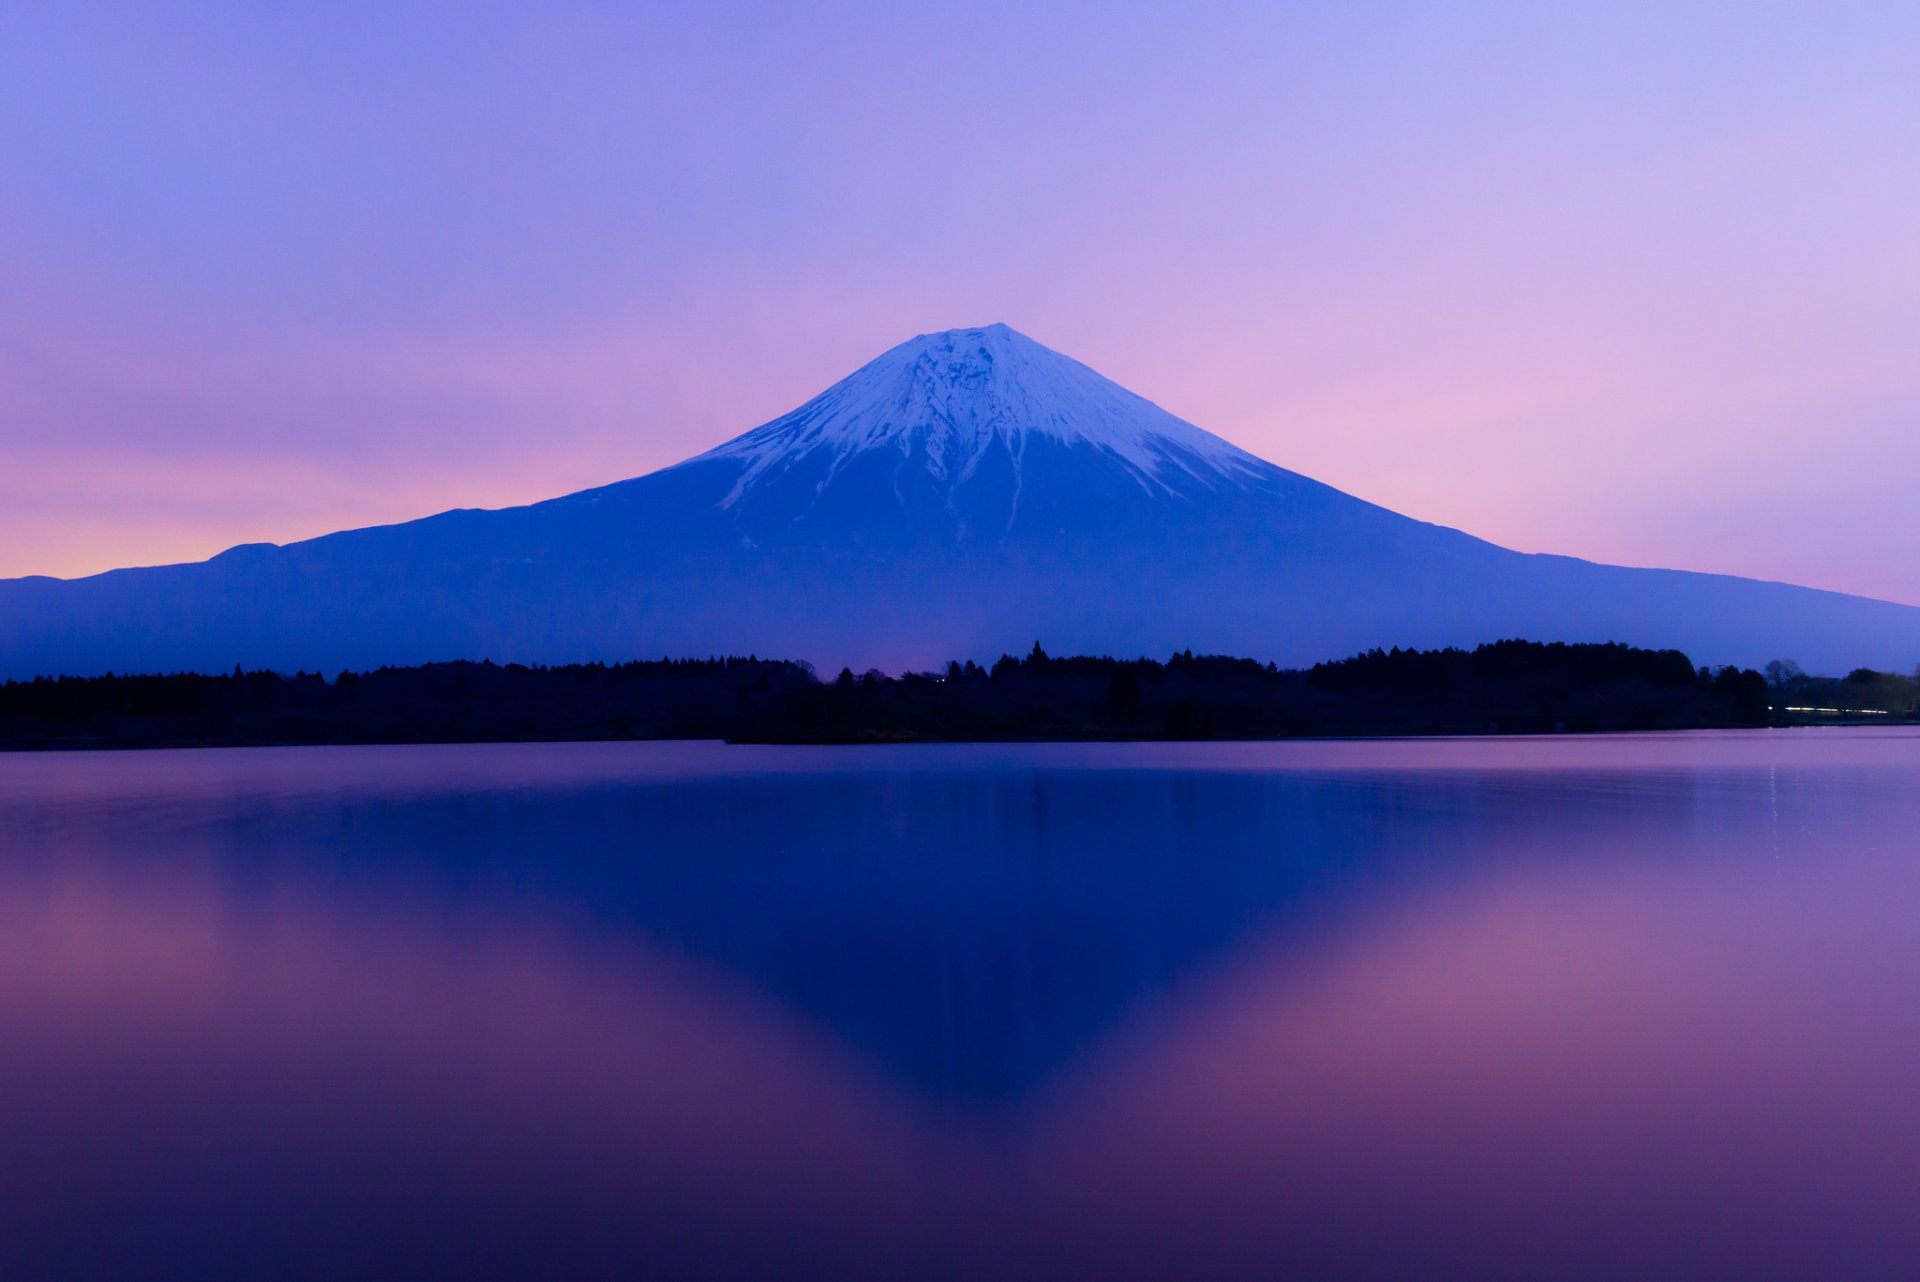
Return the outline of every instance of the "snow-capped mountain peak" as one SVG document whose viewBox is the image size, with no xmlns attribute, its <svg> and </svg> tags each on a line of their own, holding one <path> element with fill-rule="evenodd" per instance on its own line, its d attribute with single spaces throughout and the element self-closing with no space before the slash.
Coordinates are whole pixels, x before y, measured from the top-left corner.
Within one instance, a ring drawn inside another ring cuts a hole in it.
<svg viewBox="0 0 1920 1282">
<path fill-rule="evenodd" d="M 0 581 L 0 677 L 117 671 L 362 668 L 469 657 L 542 663 L 755 652 L 807 658 L 827 668 L 914 668 L 1025 650 L 1039 637 L 1055 653 L 1163 654 L 1182 649 L 1306 664 L 1380 645 L 1468 645 L 1505 636 L 1681 647 L 1699 661 L 1756 665 L 1789 654 L 1815 671 L 1909 662 L 1920 649 L 1920 609 L 1767 583 L 1522 554 L 1391 512 L 1249 455 L 1002 325 L 924 335 L 892 349 L 793 412 L 700 457 L 631 479 L 516 509 L 452 511 L 404 524 L 342 532 L 283 547 L 256 544 L 198 564 L 119 571 L 76 581 Z"/>
<path fill-rule="evenodd" d="M 923 334 L 888 351 L 788 414 L 722 445 L 701 458 L 743 459 L 749 464 L 726 501 L 733 503 L 763 478 L 801 464 L 825 462 L 829 481 L 854 457 L 879 449 L 920 461 L 935 482 L 951 488 L 966 482 L 991 454 L 1010 454 L 1016 473 L 1030 441 L 1039 436 L 1066 447 L 1090 447 L 1124 466 L 1144 489 L 1169 490 L 1195 479 L 1210 484 L 1268 471 L 1269 465 L 1109 380 L 1087 366 L 1040 344 L 1004 324 Z"/>
</svg>

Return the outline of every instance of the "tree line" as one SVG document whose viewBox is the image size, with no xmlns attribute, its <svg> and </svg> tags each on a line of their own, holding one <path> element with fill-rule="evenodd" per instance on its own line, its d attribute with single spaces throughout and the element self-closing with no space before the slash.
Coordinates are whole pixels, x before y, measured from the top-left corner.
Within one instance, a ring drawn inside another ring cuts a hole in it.
<svg viewBox="0 0 1920 1282">
<path fill-rule="evenodd" d="M 733 737 L 759 722 L 783 693 L 818 683 L 807 665 L 750 657 L 548 666 L 463 661 L 341 672 L 330 681 L 319 673 L 235 670 L 222 676 L 190 673 L 46 678 L 0 685 L 0 745 L 12 747 L 115 747 L 514 741 Z"/>
<path fill-rule="evenodd" d="M 990 665 L 956 660 L 943 671 L 896 675 L 845 671 L 823 682 L 806 663 L 756 657 L 545 665 L 450 662 L 323 675 L 258 672 L 45 678 L 0 684 L 0 747 L 25 748 L 709 738 L 762 742 L 896 742 L 982 740 L 1267 738 L 1311 736 L 1552 733 L 1755 726 L 1796 719 L 1782 710 L 1796 698 L 1849 708 L 1872 697 L 1911 718 L 1920 690 L 1911 679 L 1861 671 L 1837 683 L 1770 664 L 1770 672 L 1698 668 L 1679 651 L 1510 640 L 1467 649 L 1376 650 L 1304 669 L 1183 651 L 1163 660 L 1050 656 L 1038 643 L 1024 656 L 1004 655 Z"/>
<path fill-rule="evenodd" d="M 1907 676 L 1860 667 L 1839 678 L 1807 675 L 1793 660 L 1775 660 L 1767 664 L 1763 673 L 1769 687 L 1774 721 L 1779 724 L 1813 724 L 1840 721 L 1876 723 L 1920 720 L 1920 668 Z"/>
<path fill-rule="evenodd" d="M 1516 641 L 1495 642 L 1470 650 L 1376 650 L 1306 669 L 1284 669 L 1250 659 L 1177 653 L 1166 660 L 1049 656 L 1038 643 L 1024 659 L 1005 654 L 989 668 L 954 662 L 941 674 L 841 674 L 831 685 L 795 691 L 757 737 L 785 741 L 1264 738 L 1322 736 L 1580 732 L 1766 725 L 1770 717 L 1765 679 L 1755 671 L 1696 669 L 1684 654 L 1611 644 L 1580 645 Z"/>
</svg>

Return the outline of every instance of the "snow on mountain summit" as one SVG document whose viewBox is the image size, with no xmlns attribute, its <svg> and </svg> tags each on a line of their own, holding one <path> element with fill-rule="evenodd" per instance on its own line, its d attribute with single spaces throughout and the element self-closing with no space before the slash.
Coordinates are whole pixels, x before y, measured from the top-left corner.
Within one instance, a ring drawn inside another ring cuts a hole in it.
<svg viewBox="0 0 1920 1282">
<path fill-rule="evenodd" d="M 880 449 L 919 459 L 932 478 L 950 487 L 965 483 L 991 454 L 1005 452 L 1017 470 L 1029 440 L 1040 435 L 1067 447 L 1089 447 L 1119 463 L 1149 492 L 1168 490 L 1177 474 L 1209 484 L 1268 472 L 1270 465 L 1129 391 L 1076 360 L 1054 351 L 1003 324 L 923 334 L 894 347 L 793 411 L 700 457 L 743 459 L 749 464 L 726 502 L 732 503 L 767 475 L 824 457 L 829 479 L 855 457 Z"/>
</svg>

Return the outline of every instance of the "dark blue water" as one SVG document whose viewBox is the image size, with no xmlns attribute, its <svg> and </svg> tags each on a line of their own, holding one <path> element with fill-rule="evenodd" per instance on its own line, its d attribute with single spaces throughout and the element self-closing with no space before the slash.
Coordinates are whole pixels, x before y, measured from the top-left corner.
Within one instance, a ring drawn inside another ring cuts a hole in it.
<svg viewBox="0 0 1920 1282">
<path fill-rule="evenodd" d="M 11 1277 L 1916 1277 L 1920 1258 L 1920 736 L 1885 730 L 1398 743 L 763 749 L 698 744 L 411 747 L 0 756 L 0 1275 Z"/>
</svg>

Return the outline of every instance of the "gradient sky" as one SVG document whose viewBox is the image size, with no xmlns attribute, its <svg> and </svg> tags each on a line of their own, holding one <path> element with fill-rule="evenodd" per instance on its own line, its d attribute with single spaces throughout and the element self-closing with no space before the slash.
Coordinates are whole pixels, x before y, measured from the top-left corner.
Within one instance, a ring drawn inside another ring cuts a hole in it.
<svg viewBox="0 0 1920 1282">
<path fill-rule="evenodd" d="M 922 331 L 1002 320 L 1262 456 L 1388 506 L 1527 550 L 1749 574 L 1920 602 L 1920 5 L 1910 4 L 1308 4 L 280 5 L 0 5 L 0 574 L 78 574 L 466 507 L 526 502 L 664 466 L 784 412 L 889 345 Z"/>
</svg>

